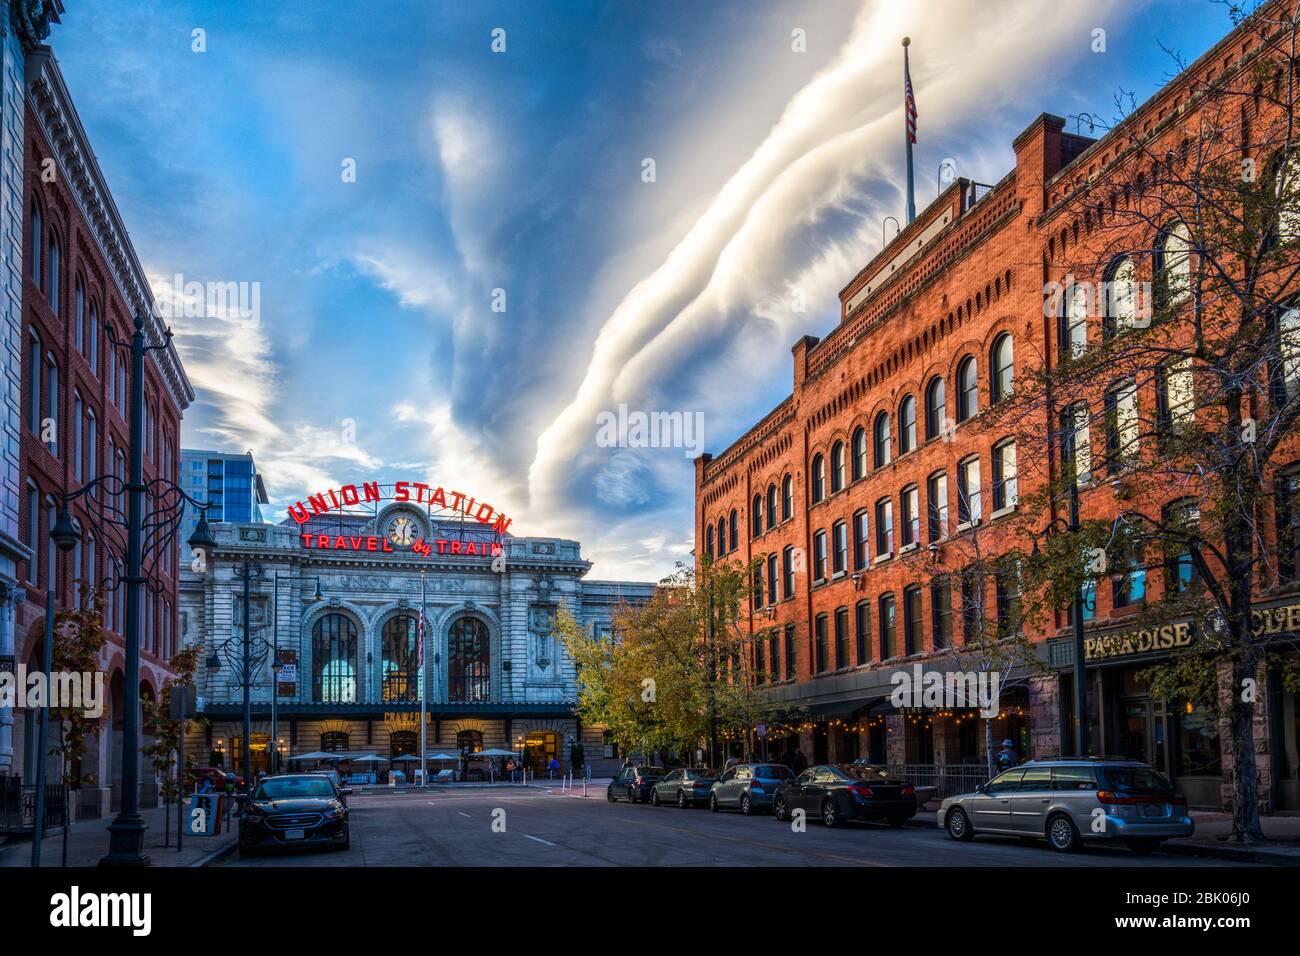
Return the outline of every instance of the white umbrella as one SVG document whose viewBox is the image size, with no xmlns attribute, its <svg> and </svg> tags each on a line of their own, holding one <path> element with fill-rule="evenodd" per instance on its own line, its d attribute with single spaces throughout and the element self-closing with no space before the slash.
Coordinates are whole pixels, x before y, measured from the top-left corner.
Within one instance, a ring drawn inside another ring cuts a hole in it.
<svg viewBox="0 0 1300 956">
<path fill-rule="evenodd" d="M 337 760 L 344 759 L 339 755 L 334 753 L 322 752 L 312 752 L 308 753 L 295 755 L 288 758 L 289 761 L 306 760 Z"/>
<path fill-rule="evenodd" d="M 386 759 L 380 756 L 373 754 L 368 754 L 359 756 L 344 758 L 351 762 L 381 762 Z"/>
<path fill-rule="evenodd" d="M 401 755 L 390 758 L 392 761 L 396 762 L 400 761 L 402 762 L 419 761 L 420 757 L 418 755 L 408 754 Z"/>
<path fill-rule="evenodd" d="M 470 758 L 485 757 L 495 757 L 518 756 L 517 752 L 494 748 L 471 754 Z"/>
<path fill-rule="evenodd" d="M 427 756 L 427 760 L 448 761 L 460 760 L 459 756 L 442 753 Z"/>
</svg>

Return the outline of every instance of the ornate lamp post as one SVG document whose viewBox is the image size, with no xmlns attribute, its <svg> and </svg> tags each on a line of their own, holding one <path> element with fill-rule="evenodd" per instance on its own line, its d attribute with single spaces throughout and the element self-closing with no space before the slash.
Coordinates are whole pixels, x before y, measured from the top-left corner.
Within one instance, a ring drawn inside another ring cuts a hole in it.
<svg viewBox="0 0 1300 956">
<path fill-rule="evenodd" d="M 111 826 L 109 852 L 100 862 L 100 866 L 145 866 L 150 862 L 144 854 L 144 833 L 147 828 L 139 812 L 139 773 L 141 613 L 142 587 L 159 593 L 166 585 L 153 571 L 172 546 L 187 503 L 199 509 L 200 519 L 188 542 L 197 567 L 203 567 L 214 544 L 206 518 L 206 504 L 187 495 L 176 483 L 160 478 L 145 483 L 143 476 L 144 359 L 147 352 L 168 349 L 172 335 L 168 328 L 162 343 L 146 345 L 143 314 L 136 313 L 129 347 L 131 356 L 128 478 L 124 481 L 113 475 L 100 475 L 73 492 L 58 494 L 61 510 L 49 536 L 61 551 L 70 551 L 81 540 L 81 530 L 68 509 L 69 502 L 84 498 L 102 540 L 125 533 L 126 572 L 106 582 L 106 591 L 125 585 L 125 661 L 124 714 L 120 809 Z M 116 337 L 111 324 L 105 324 L 106 334 L 115 349 L 127 345 Z M 127 499 L 125 512 L 117 502 L 124 493 Z"/>
</svg>

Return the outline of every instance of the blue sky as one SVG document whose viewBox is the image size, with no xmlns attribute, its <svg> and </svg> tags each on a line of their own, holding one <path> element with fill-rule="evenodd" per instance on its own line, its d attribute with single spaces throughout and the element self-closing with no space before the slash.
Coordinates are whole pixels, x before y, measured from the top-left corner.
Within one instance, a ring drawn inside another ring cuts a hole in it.
<svg viewBox="0 0 1300 956">
<path fill-rule="evenodd" d="M 402 2 L 68 2 L 50 40 L 142 262 L 159 290 L 180 273 L 186 280 L 260 283 L 258 319 L 176 318 L 177 343 L 200 398 L 184 417 L 184 445 L 255 453 L 277 511 L 311 491 L 374 476 L 425 478 L 487 500 L 514 518 L 513 532 L 579 538 L 599 577 L 658 579 L 692 549 L 693 465 L 682 449 L 598 448 L 596 415 L 618 408 L 703 414 L 705 449 L 717 453 L 791 391 L 789 346 L 803 333 L 824 334 L 838 320 L 837 292 L 880 246 L 882 216 L 902 214 L 900 36 L 909 34 L 919 115 L 917 204 L 933 200 L 937 164 L 952 157 L 961 175 L 992 184 L 1012 168 L 1011 140 L 1040 113 L 1117 115 L 1113 96 L 1123 88 L 1145 99 L 1167 79 L 1173 65 L 1159 42 L 1194 59 L 1231 27 L 1222 7 L 1204 0 L 997 0 L 906 3 L 844 0 Z M 1104 53 L 1091 51 L 1095 28 L 1106 30 Z M 490 49 L 496 28 L 505 30 L 505 52 Z M 193 52 L 195 29 L 205 30 L 206 52 Z M 655 160 L 655 181 L 642 181 L 644 159 Z M 495 289 L 505 290 L 505 312 L 492 311 Z M 806 50 L 792 50 L 792 31 L 803 30 Z"/>
</svg>

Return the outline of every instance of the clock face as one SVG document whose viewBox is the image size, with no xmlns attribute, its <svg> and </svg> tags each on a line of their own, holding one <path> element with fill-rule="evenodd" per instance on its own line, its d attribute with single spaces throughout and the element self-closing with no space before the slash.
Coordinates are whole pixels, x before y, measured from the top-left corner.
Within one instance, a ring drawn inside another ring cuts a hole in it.
<svg viewBox="0 0 1300 956">
<path fill-rule="evenodd" d="M 399 546 L 408 547 L 415 542 L 418 532 L 418 526 L 414 519 L 405 515 L 400 515 L 391 520 L 388 526 L 387 535 L 390 541 Z"/>
</svg>

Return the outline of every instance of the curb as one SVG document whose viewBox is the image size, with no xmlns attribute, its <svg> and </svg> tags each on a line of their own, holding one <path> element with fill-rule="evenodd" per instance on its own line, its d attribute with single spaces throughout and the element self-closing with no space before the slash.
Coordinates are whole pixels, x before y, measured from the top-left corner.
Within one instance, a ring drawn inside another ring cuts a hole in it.
<svg viewBox="0 0 1300 956">
<path fill-rule="evenodd" d="M 237 849 L 238 841 L 232 840 L 224 845 L 213 850 L 203 857 L 194 862 L 187 864 L 187 867 L 194 868 L 207 866 L 215 863 L 230 855 Z"/>
<path fill-rule="evenodd" d="M 1160 847 L 1160 852 L 1171 855 L 1199 857 L 1204 857 L 1227 861 L 1287 867 L 1300 867 L 1300 854 L 1282 852 L 1265 848 L 1257 849 L 1244 847 L 1226 846 L 1197 842 L 1183 843 L 1167 841 Z"/>
</svg>

